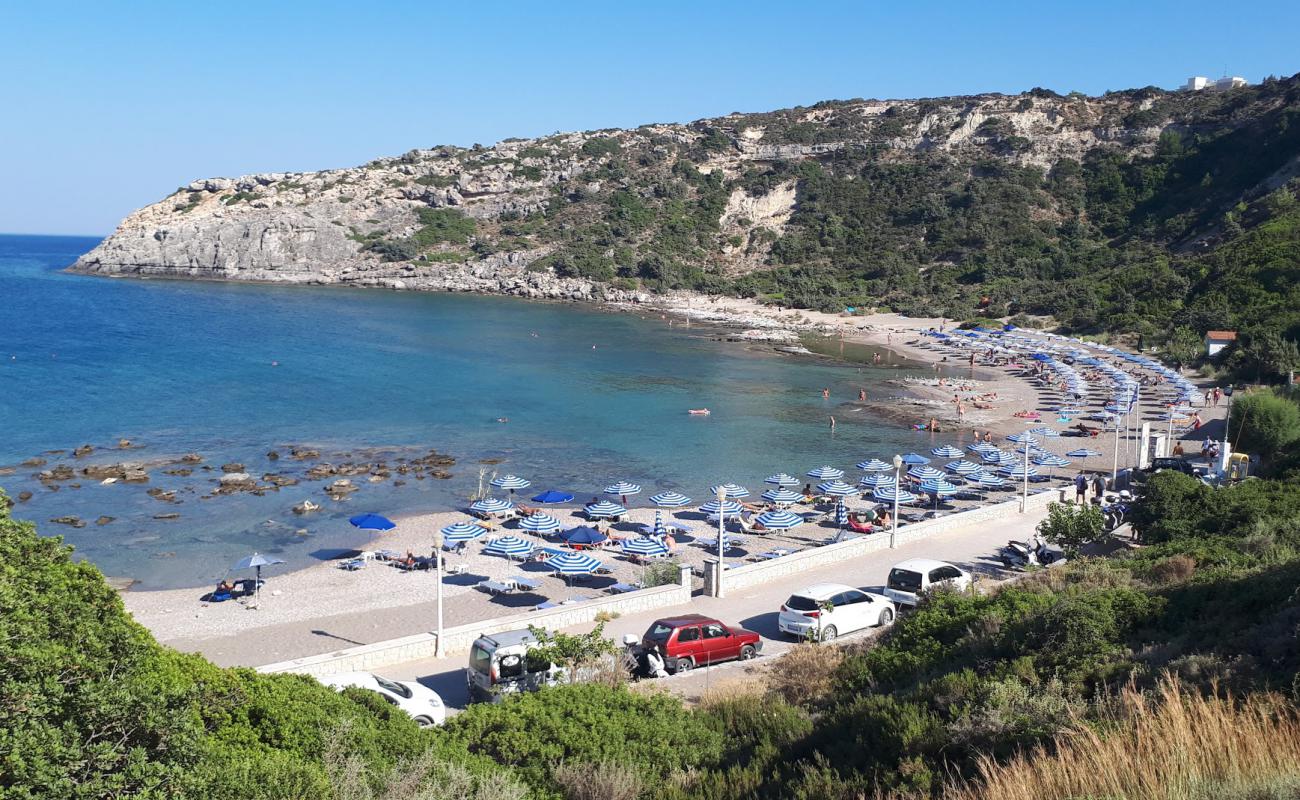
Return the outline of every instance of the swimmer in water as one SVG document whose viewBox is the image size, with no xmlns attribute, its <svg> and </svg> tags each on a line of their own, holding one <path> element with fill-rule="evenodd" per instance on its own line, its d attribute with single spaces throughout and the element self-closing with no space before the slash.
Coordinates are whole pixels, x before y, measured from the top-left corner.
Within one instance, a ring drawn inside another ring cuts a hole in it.
<svg viewBox="0 0 1300 800">
<path fill-rule="evenodd" d="M 829 398 L 829 389 L 825 387 L 822 391 L 822 395 L 824 399 Z"/>
<path fill-rule="evenodd" d="M 509 419 L 506 417 L 500 417 L 495 420 L 499 423 L 508 423 Z"/>
</svg>

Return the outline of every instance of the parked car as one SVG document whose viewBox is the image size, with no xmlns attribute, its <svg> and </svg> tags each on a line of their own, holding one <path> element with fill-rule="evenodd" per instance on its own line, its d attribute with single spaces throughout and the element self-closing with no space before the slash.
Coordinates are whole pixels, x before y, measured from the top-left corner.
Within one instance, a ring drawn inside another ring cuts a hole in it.
<svg viewBox="0 0 1300 800">
<path fill-rule="evenodd" d="M 910 559 L 896 565 L 889 574 L 885 592 L 886 597 L 901 606 L 915 606 L 922 595 L 937 587 L 949 587 L 960 591 L 968 589 L 971 584 L 971 574 L 951 564 L 931 559 Z"/>
<path fill-rule="evenodd" d="M 430 727 L 444 724 L 446 717 L 446 709 L 440 696 L 432 690 L 416 682 L 391 680 L 366 672 L 354 672 L 321 676 L 320 681 L 326 685 L 339 690 L 351 687 L 366 689 L 377 693 L 390 703 L 410 715 L 420 727 Z"/>
<path fill-rule="evenodd" d="M 1169 457 L 1157 457 L 1153 459 L 1150 466 L 1145 470 L 1148 474 L 1152 474 L 1165 470 L 1172 470 L 1182 472 L 1188 475 L 1197 475 L 1200 471 L 1188 459 L 1176 456 Z"/>
<path fill-rule="evenodd" d="M 884 596 L 836 583 L 821 583 L 793 593 L 781 607 L 778 622 L 779 631 L 801 639 L 814 637 L 822 641 L 831 641 L 839 635 L 878 625 L 890 625 L 896 616 L 893 603 Z"/>
<path fill-rule="evenodd" d="M 689 614 L 657 620 L 651 625 L 643 637 L 645 647 L 657 646 L 664 655 L 665 665 L 670 672 L 684 672 L 696 667 L 735 659 L 746 660 L 754 657 L 761 650 L 762 644 L 758 633 L 736 626 L 729 626 L 716 619 L 697 614 Z"/>
<path fill-rule="evenodd" d="M 537 690 L 544 686 L 560 682 L 565 671 L 554 665 L 529 664 L 528 651 L 538 646 L 538 642 L 529 630 L 522 629 L 484 635 L 475 640 L 471 647 L 466 676 L 471 701 L 496 701 L 510 694 Z"/>
</svg>

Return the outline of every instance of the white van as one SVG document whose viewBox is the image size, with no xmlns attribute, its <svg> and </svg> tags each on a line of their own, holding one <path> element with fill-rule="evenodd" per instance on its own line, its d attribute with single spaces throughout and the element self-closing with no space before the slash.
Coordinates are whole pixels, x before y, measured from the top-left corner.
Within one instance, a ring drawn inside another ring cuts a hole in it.
<svg viewBox="0 0 1300 800">
<path fill-rule="evenodd" d="M 471 648 L 466 676 L 471 701 L 496 701 L 509 694 L 531 691 L 560 682 L 564 674 L 564 669 L 549 664 L 542 668 L 530 669 L 527 653 L 540 645 L 530 631 L 524 629 L 484 635 L 475 640 Z"/>
<path fill-rule="evenodd" d="M 940 586 L 962 591 L 969 589 L 971 582 L 971 574 L 951 564 L 931 559 L 909 559 L 894 566 L 888 577 L 884 595 L 900 606 L 915 606 L 919 601 L 920 596 L 934 588 Z"/>
</svg>

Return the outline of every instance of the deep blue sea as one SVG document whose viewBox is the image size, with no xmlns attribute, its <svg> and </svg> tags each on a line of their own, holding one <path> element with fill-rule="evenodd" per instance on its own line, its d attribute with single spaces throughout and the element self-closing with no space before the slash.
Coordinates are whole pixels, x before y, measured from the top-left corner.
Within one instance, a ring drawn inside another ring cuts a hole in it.
<svg viewBox="0 0 1300 800">
<path fill-rule="evenodd" d="M 329 501 L 317 480 L 258 497 L 241 495 L 202 499 L 219 473 L 199 471 L 189 478 L 167 476 L 154 466 L 149 485 L 101 485 L 92 479 L 51 492 L 25 466 L 0 481 L 12 498 L 25 489 L 35 494 L 13 514 L 36 521 L 45 535 L 59 534 L 110 575 L 135 577 L 145 589 L 203 584 L 220 576 L 229 563 L 255 549 L 277 553 L 292 566 L 305 566 L 330 548 L 364 542 L 345 518 L 372 509 L 390 515 L 460 506 L 477 484 L 480 459 L 503 459 L 494 469 L 531 478 L 535 489 L 557 487 L 585 499 L 618 478 L 641 483 L 647 495 L 671 487 L 702 500 L 710 483 L 733 480 L 761 492 L 763 477 L 777 470 L 801 475 L 822 462 L 847 468 L 859 460 L 930 445 L 928 439 L 840 405 L 900 370 L 833 364 L 719 340 L 715 330 L 572 305 L 459 295 L 84 277 L 61 271 L 98 242 L 95 238 L 0 236 L 0 468 L 55 450 L 90 444 L 101 450 L 83 459 L 50 453 L 50 466 L 130 459 L 156 462 L 198 451 L 210 466 L 238 460 L 254 475 L 308 465 L 268 461 L 266 452 L 306 444 L 336 463 L 361 447 L 412 455 L 434 448 L 457 458 L 453 479 L 367 484 L 343 504 Z M 323 513 L 297 518 L 289 509 L 305 498 L 327 504 Z M 151 486 L 177 491 L 178 504 L 162 503 L 144 494 Z M 79 530 L 48 521 L 65 514 L 93 521 Z M 121 437 L 142 446 L 126 453 L 112 449 Z M 692 407 L 709 407 L 710 417 L 687 416 Z M 117 517 L 110 525 L 94 525 L 99 515 Z M 165 511 L 181 514 L 178 520 L 153 519 Z M 833 412 L 839 424 L 833 437 L 827 419 Z"/>
</svg>

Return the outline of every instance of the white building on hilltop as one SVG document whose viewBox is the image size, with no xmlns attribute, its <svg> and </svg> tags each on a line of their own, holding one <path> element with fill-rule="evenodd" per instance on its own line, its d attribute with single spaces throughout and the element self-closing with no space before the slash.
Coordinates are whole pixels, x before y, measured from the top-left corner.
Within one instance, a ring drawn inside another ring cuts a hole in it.
<svg viewBox="0 0 1300 800">
<path fill-rule="evenodd" d="M 1192 76 L 1181 88 L 1185 91 L 1200 91 L 1208 89 L 1212 91 L 1221 92 L 1250 85 L 1247 80 L 1239 76 L 1223 77 L 1216 80 L 1212 80 L 1203 76 Z"/>
</svg>

